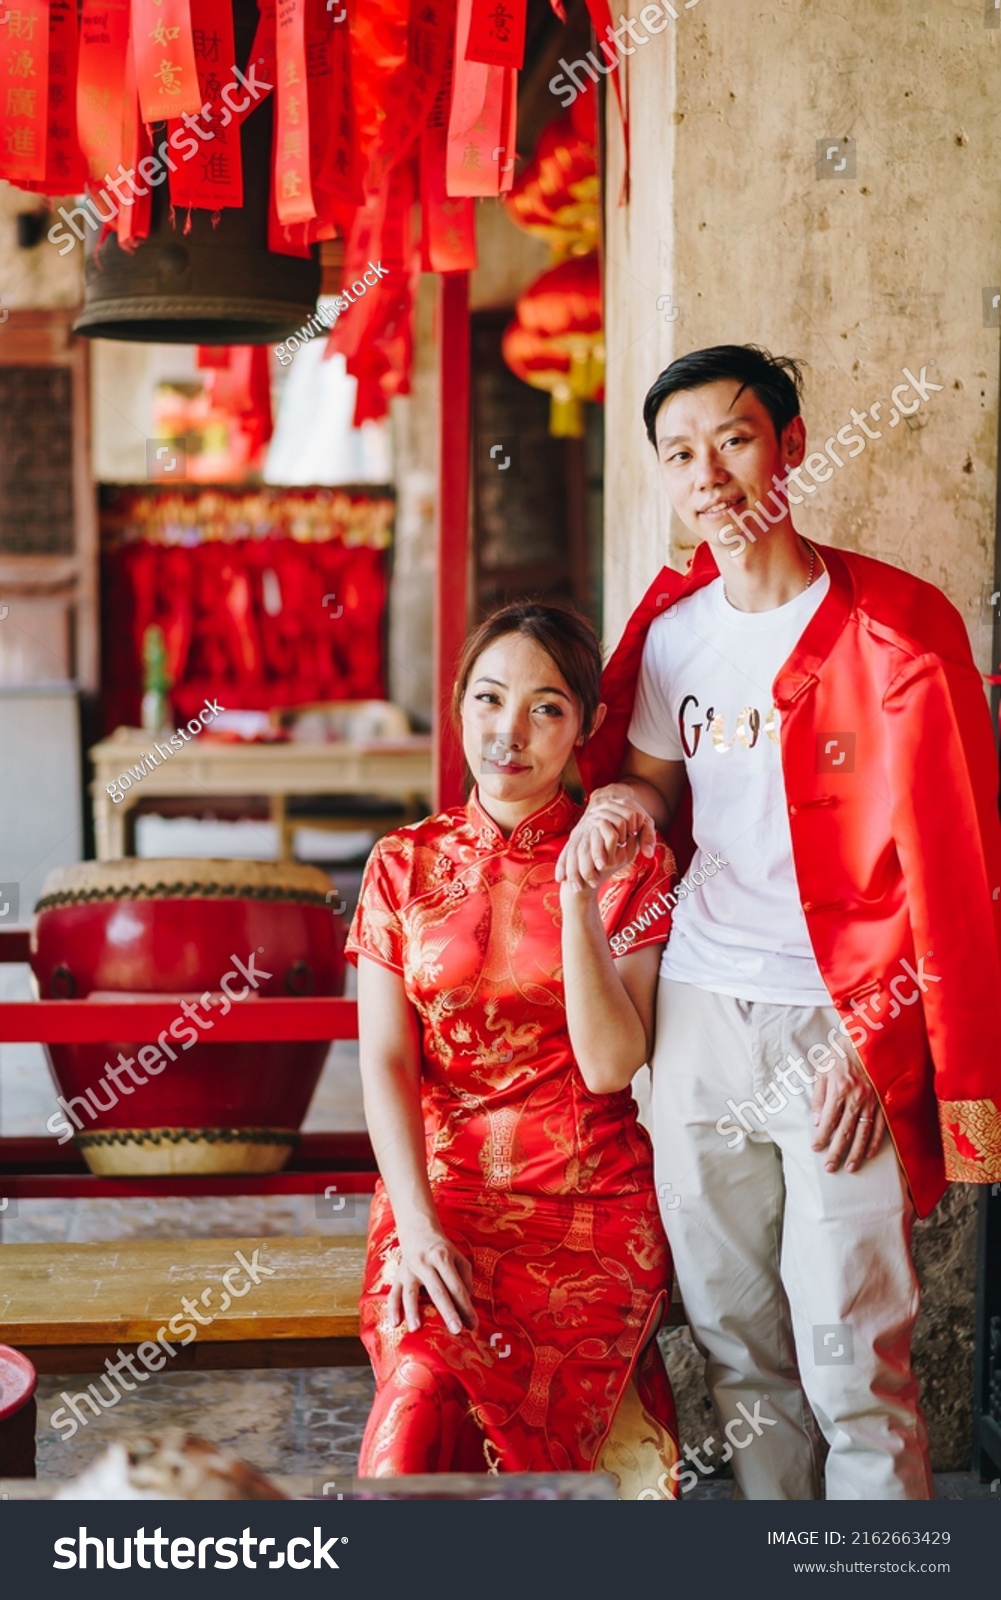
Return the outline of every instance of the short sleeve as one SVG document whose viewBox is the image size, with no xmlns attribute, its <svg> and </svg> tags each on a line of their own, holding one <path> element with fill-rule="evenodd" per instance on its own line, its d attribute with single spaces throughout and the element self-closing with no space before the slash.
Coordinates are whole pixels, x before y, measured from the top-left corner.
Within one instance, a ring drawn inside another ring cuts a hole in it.
<svg viewBox="0 0 1001 1600">
<path fill-rule="evenodd" d="M 379 841 L 372 850 L 365 868 L 357 906 L 346 942 L 345 953 L 356 965 L 358 955 L 364 955 L 394 971 L 403 973 L 403 933 L 400 917 L 400 884 L 395 883 L 390 861 L 386 857 L 383 841 Z"/>
<path fill-rule="evenodd" d="M 638 856 L 632 864 L 608 880 L 599 893 L 599 910 L 614 958 L 645 946 L 662 944 L 667 941 L 671 924 L 671 888 L 677 874 L 673 854 L 659 838 L 653 857 Z"/>
<path fill-rule="evenodd" d="M 633 712 L 628 731 L 629 742 L 638 750 L 661 760 L 680 761 L 685 758 L 671 705 L 662 645 L 663 633 L 661 618 L 650 627 L 644 647 Z"/>
</svg>

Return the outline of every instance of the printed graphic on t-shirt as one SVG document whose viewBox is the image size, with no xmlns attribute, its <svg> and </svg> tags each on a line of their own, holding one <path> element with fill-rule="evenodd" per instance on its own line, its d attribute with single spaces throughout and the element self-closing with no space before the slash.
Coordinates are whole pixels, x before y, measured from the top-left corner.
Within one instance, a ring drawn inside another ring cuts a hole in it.
<svg viewBox="0 0 1001 1600">
<path fill-rule="evenodd" d="M 778 710 L 773 704 L 763 713 L 755 706 L 745 705 L 729 723 L 725 715 L 710 704 L 703 714 L 697 694 L 689 693 L 682 698 L 678 716 L 678 733 L 685 759 L 692 759 L 697 755 L 704 732 L 706 736 L 706 748 L 725 754 L 738 744 L 749 750 L 756 748 L 760 739 L 768 738 L 776 745 L 780 744 Z"/>
<path fill-rule="evenodd" d="M 786 1004 L 815 1005 L 830 1003 L 814 954 L 796 880 L 782 763 L 780 714 L 774 703 L 774 682 L 830 587 L 826 572 L 815 584 L 785 605 L 766 612 L 742 613 L 729 604 L 718 580 L 678 603 L 675 613 L 653 622 L 646 642 L 629 737 L 634 747 L 660 760 L 685 763 L 692 793 L 693 830 L 700 858 L 715 855 L 727 861 L 725 868 L 680 899 L 661 967 L 662 975 L 741 998 Z"/>
</svg>

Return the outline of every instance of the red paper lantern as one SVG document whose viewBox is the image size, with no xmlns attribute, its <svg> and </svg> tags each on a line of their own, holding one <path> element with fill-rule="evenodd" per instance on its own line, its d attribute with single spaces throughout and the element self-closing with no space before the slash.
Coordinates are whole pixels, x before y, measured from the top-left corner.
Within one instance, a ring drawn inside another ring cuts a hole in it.
<svg viewBox="0 0 1001 1600">
<path fill-rule="evenodd" d="M 516 317 L 502 336 L 502 355 L 516 375 L 533 386 L 552 393 L 550 431 L 554 436 L 580 437 L 584 430 L 583 401 L 603 399 L 604 351 L 600 272 L 596 254 L 581 258 L 572 258 L 548 270 L 523 293 L 516 305 Z"/>
</svg>

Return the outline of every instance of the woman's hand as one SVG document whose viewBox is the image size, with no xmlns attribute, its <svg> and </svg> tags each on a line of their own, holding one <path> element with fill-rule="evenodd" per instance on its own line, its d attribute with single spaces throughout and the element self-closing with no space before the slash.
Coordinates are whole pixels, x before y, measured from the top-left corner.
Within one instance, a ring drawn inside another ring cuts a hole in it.
<svg viewBox="0 0 1001 1600">
<path fill-rule="evenodd" d="M 572 891 L 578 893 L 595 888 L 615 871 L 631 862 L 640 851 L 652 856 L 657 842 L 653 819 L 626 784 L 614 784 L 595 791 L 584 814 L 571 834 L 556 866 L 556 881 L 569 883 Z"/>
<path fill-rule="evenodd" d="M 403 1317 L 410 1332 L 420 1328 L 419 1298 L 422 1290 L 429 1296 L 451 1334 L 459 1334 L 464 1326 L 473 1331 L 479 1322 L 471 1298 L 473 1271 L 471 1262 L 440 1231 L 423 1236 L 419 1242 L 404 1244 L 402 1258 L 387 1302 L 387 1316 L 390 1326 L 398 1326 Z"/>
</svg>

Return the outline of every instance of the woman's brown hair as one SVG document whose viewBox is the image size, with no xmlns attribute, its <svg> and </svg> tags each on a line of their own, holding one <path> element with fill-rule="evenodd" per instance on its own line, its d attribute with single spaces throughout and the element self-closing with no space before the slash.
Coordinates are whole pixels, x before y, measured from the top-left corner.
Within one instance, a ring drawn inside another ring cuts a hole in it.
<svg viewBox="0 0 1001 1600">
<path fill-rule="evenodd" d="M 581 733 L 586 738 L 590 734 L 599 704 L 602 664 L 600 644 L 592 624 L 568 602 L 557 600 L 527 600 L 506 605 L 488 616 L 467 638 L 458 659 L 451 711 L 457 723 L 461 722 L 462 705 L 473 667 L 479 656 L 499 638 L 516 633 L 532 639 L 551 659 L 564 679 L 581 713 Z"/>
</svg>

